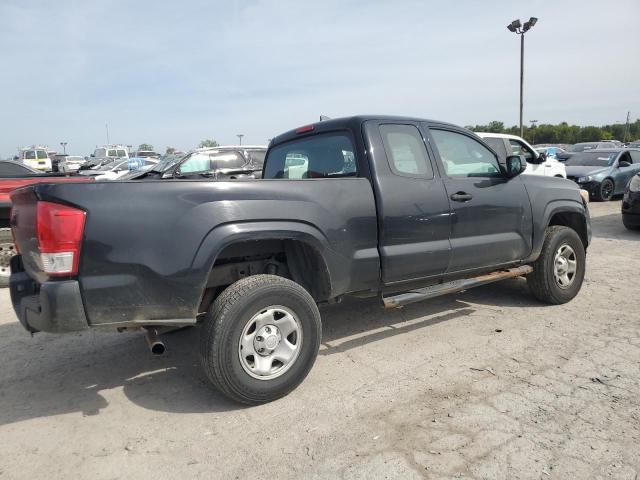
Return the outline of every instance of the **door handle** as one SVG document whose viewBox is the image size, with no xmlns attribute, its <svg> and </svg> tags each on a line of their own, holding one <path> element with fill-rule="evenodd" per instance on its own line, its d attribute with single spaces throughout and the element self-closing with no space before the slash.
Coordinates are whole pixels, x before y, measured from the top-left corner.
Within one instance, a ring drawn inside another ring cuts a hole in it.
<svg viewBox="0 0 640 480">
<path fill-rule="evenodd" d="M 451 200 L 459 202 L 464 202 L 468 201 L 472 199 L 472 195 L 461 191 L 462 192 L 457 192 L 453 194 L 450 196 Z"/>
</svg>

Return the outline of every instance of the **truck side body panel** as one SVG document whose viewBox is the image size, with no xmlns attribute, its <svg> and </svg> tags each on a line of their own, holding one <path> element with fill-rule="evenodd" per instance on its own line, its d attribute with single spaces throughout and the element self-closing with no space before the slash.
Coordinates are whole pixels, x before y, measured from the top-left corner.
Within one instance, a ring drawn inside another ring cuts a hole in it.
<svg viewBox="0 0 640 480">
<path fill-rule="evenodd" d="M 376 289 L 379 281 L 376 214 L 372 190 L 368 180 L 361 178 L 330 179 L 290 181 L 280 180 L 218 182 L 207 181 L 112 182 L 81 185 L 44 185 L 36 187 L 37 196 L 42 200 L 65 203 L 87 211 L 79 274 L 79 281 L 90 325 L 150 319 L 195 319 L 208 274 L 218 253 L 234 239 L 243 241 L 277 236 L 281 231 L 286 237 L 312 241 L 327 261 L 334 296 L 352 291 Z M 216 230 L 226 227 L 224 236 L 216 236 Z"/>
</svg>

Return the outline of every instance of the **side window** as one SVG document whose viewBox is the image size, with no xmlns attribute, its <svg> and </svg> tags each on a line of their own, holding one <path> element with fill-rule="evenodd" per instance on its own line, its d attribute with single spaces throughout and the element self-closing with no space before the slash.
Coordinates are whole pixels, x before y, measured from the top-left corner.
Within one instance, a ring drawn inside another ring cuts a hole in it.
<svg viewBox="0 0 640 480">
<path fill-rule="evenodd" d="M 205 153 L 194 153 L 178 168 L 182 174 L 188 173 L 201 172 L 209 171 L 211 167 L 211 162 L 209 154 Z"/>
<path fill-rule="evenodd" d="M 518 140 L 508 139 L 512 149 L 513 155 L 523 155 L 528 163 L 531 163 L 535 158 L 534 153 L 528 148 Z"/>
<path fill-rule="evenodd" d="M 413 125 L 385 124 L 380 126 L 380 131 L 384 146 L 391 170 L 395 175 L 426 178 L 433 178 L 433 172 L 424 142 L 421 134 L 417 127 Z"/>
<path fill-rule="evenodd" d="M 433 138 L 443 164 L 446 174 L 451 177 L 499 177 L 501 174 L 497 160 L 493 152 L 477 141 L 464 134 L 443 130 L 431 129 L 430 131 Z"/>
<path fill-rule="evenodd" d="M 493 137 L 483 137 L 483 140 L 497 153 L 501 160 L 506 160 L 507 152 L 503 138 Z"/>
<path fill-rule="evenodd" d="M 640 164 L 640 151 L 632 150 L 631 150 L 628 152 L 632 160 L 632 162 L 635 166 L 635 164 Z"/>
<path fill-rule="evenodd" d="M 355 151 L 351 138 L 345 133 L 337 132 L 319 134 L 294 140 L 272 147 L 269 151 L 265 162 L 264 179 L 302 179 L 325 178 L 336 178 L 352 176 L 357 176 Z"/>
</svg>

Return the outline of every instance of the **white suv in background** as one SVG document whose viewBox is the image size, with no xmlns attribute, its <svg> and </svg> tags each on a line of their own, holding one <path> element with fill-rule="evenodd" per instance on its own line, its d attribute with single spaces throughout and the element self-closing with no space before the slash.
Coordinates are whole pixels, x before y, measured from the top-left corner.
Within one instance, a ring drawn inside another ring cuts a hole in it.
<svg viewBox="0 0 640 480">
<path fill-rule="evenodd" d="M 494 133 L 476 132 L 499 156 L 501 161 L 505 161 L 507 155 L 523 155 L 528 163 L 524 174 L 547 176 L 566 178 L 566 169 L 564 164 L 552 158 L 542 155 L 533 148 L 530 144 L 520 137 L 514 135 Z"/>
</svg>

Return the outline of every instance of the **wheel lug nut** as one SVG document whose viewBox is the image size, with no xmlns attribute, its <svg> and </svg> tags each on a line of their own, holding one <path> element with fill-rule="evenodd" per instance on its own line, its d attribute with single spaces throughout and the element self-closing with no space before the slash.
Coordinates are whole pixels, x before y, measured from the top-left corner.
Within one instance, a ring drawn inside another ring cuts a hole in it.
<svg viewBox="0 0 640 480">
<path fill-rule="evenodd" d="M 266 333 L 271 333 L 271 329 L 268 327 L 266 327 L 265 330 Z"/>
<path fill-rule="evenodd" d="M 256 339 L 258 341 L 263 341 L 263 337 L 261 336 L 257 336 Z"/>
</svg>

